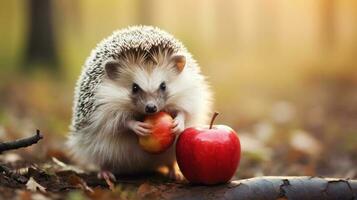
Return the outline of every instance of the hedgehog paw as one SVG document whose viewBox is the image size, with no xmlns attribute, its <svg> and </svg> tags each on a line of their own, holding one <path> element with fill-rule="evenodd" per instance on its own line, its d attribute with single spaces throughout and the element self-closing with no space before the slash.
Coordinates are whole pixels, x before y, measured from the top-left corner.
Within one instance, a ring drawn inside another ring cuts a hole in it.
<svg viewBox="0 0 357 200">
<path fill-rule="evenodd" d="M 137 121 L 129 121 L 128 123 L 128 127 L 135 133 L 139 136 L 147 136 L 151 134 L 151 130 L 152 126 L 149 124 L 143 122 Z"/>
</svg>

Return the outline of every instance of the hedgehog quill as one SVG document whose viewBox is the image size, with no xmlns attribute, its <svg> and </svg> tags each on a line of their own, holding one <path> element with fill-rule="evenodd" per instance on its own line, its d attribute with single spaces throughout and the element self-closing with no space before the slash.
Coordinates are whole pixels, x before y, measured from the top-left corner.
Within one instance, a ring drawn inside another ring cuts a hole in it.
<svg viewBox="0 0 357 200">
<path fill-rule="evenodd" d="M 83 67 L 75 89 L 74 96 L 73 117 L 67 144 L 75 160 L 85 165 L 91 163 L 99 166 L 100 174 L 109 175 L 115 174 L 122 175 L 128 175 L 154 171 L 161 166 L 166 166 L 170 169 L 169 175 L 175 179 L 177 174 L 174 167 L 176 161 L 174 149 L 174 145 L 168 150 L 161 154 L 155 155 L 147 153 L 140 148 L 138 142 L 138 136 L 150 134 L 150 126 L 142 121 L 144 116 L 163 111 L 169 113 L 174 119 L 172 130 L 175 134 L 180 134 L 186 127 L 207 124 L 209 113 L 211 109 L 211 93 L 205 78 L 201 73 L 200 68 L 183 44 L 167 32 L 151 26 L 135 26 L 117 31 L 107 38 L 100 42 L 87 59 Z"/>
</svg>

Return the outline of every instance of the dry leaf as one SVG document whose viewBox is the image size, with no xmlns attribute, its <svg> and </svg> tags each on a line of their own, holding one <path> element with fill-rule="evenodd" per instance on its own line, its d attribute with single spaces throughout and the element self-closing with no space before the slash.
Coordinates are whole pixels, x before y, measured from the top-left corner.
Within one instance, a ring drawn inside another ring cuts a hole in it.
<svg viewBox="0 0 357 200">
<path fill-rule="evenodd" d="M 155 198 L 159 197 L 161 192 L 155 187 L 154 187 L 147 183 L 144 183 L 140 185 L 137 191 L 137 193 L 138 197 L 143 198 L 151 199 L 155 199 Z"/>
<path fill-rule="evenodd" d="M 321 143 L 316 139 L 309 133 L 302 130 L 295 130 L 292 132 L 292 136 L 290 140 L 290 145 L 295 149 L 305 153 L 312 156 L 319 156 L 321 152 L 322 148 Z"/>
<path fill-rule="evenodd" d="M 73 171 L 77 173 L 83 173 L 85 172 L 77 167 L 70 165 L 67 164 L 61 161 L 54 157 L 52 157 L 52 161 L 56 164 L 61 167 L 63 171 Z"/>
<path fill-rule="evenodd" d="M 240 137 L 240 139 L 242 147 L 242 151 L 248 153 L 252 153 L 258 155 L 260 155 L 262 159 L 269 160 L 272 156 L 273 153 L 272 150 L 261 141 L 255 137 L 248 133 L 241 133 L 239 137 Z"/>
<path fill-rule="evenodd" d="M 26 184 L 26 188 L 31 191 L 35 192 L 37 191 L 46 192 L 46 188 L 42 186 L 38 183 L 37 183 L 31 176 Z"/>
<path fill-rule="evenodd" d="M 274 128 L 273 124 L 269 122 L 268 122 L 265 121 L 257 123 L 254 127 L 254 131 L 257 139 L 263 142 L 267 142 L 271 140 L 274 136 L 275 131 Z"/>
<path fill-rule="evenodd" d="M 5 155 L 4 153 L 3 161 L 7 163 L 12 163 L 22 160 L 21 156 L 17 155 L 19 154 L 13 153 L 6 153 Z"/>
<path fill-rule="evenodd" d="M 91 189 L 84 180 L 78 176 L 74 174 L 73 174 L 69 177 L 69 181 L 72 185 L 77 186 L 78 186 L 84 190 L 89 192 L 92 193 L 93 193 L 92 187 Z"/>
<path fill-rule="evenodd" d="M 18 169 L 17 168 L 16 172 L 21 175 L 26 175 L 28 172 L 29 167 L 23 167 Z"/>
</svg>

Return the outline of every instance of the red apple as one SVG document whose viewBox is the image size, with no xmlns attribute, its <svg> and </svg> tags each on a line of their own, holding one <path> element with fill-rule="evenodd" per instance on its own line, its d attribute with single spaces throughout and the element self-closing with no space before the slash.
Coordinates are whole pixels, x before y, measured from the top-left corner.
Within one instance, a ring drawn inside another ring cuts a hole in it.
<svg viewBox="0 0 357 200">
<path fill-rule="evenodd" d="M 176 147 L 176 156 L 179 167 L 185 177 L 192 183 L 205 184 L 209 185 L 228 182 L 234 175 L 239 164 L 241 153 L 240 141 L 235 131 L 228 126 L 222 125 L 212 126 L 215 118 L 219 113 L 215 113 L 213 117 L 209 128 L 195 128 L 193 127 L 185 129 L 183 133 L 179 136 Z"/>
<path fill-rule="evenodd" d="M 159 112 L 153 115 L 149 115 L 145 117 L 144 122 L 151 124 L 152 126 L 151 134 L 148 136 L 140 136 L 139 139 L 139 144 L 143 150 L 147 151 L 147 152 L 156 154 L 161 153 L 168 149 L 173 143 L 175 138 L 175 136 L 172 132 L 173 121 L 172 117 L 168 114 L 164 112 Z"/>
</svg>

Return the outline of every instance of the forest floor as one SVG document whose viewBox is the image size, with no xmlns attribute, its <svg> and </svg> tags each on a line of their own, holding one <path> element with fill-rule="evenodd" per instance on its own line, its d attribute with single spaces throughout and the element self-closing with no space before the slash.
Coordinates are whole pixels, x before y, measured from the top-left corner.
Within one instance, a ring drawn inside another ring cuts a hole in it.
<svg viewBox="0 0 357 200">
<path fill-rule="evenodd" d="M 276 97 L 270 106 L 271 110 L 270 114 L 254 118 L 238 116 L 238 123 L 231 126 L 237 130 L 241 140 L 243 153 L 240 166 L 234 179 L 242 179 L 260 176 L 318 176 L 357 179 L 357 111 L 357 80 L 348 76 L 339 76 L 330 78 L 307 80 L 303 90 L 295 92 L 296 95 L 286 98 Z M 4 142 L 34 135 L 36 129 L 40 129 L 45 138 L 30 147 L 3 152 L 0 157 L 0 199 L 88 199 L 134 199 L 146 194 L 151 188 L 147 185 L 176 184 L 160 174 L 137 177 L 118 177 L 119 182 L 110 191 L 105 181 L 97 180 L 95 171 L 84 171 L 72 162 L 64 146 L 65 136 L 71 113 L 71 109 L 63 109 L 71 106 L 71 90 L 58 84 L 39 81 L 30 81 L 23 78 L 15 81 L 8 80 L 0 85 L 0 141 Z"/>
</svg>

